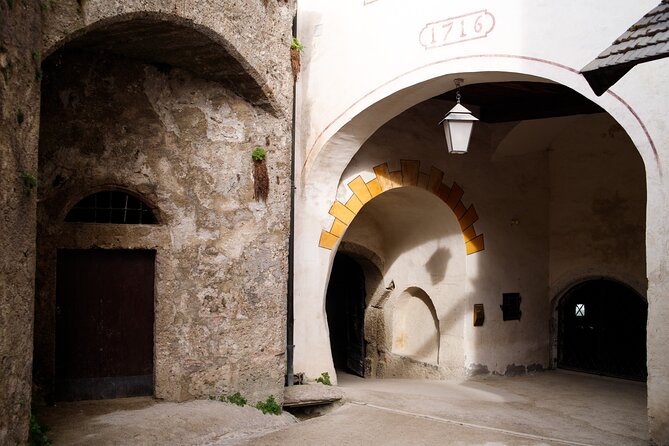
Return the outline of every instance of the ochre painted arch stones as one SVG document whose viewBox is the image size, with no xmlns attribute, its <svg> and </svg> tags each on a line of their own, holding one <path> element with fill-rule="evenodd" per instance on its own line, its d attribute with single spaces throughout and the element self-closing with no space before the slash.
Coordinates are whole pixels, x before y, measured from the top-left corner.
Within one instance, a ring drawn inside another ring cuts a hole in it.
<svg viewBox="0 0 669 446">
<path fill-rule="evenodd" d="M 387 162 L 374 167 L 375 178 L 366 183 L 360 175 L 355 178 L 346 185 L 354 193 L 346 203 L 335 200 L 328 213 L 335 218 L 329 231 L 323 230 L 320 239 L 319 246 L 331 250 L 365 204 L 383 192 L 400 187 L 415 186 L 426 190 L 437 196 L 451 209 L 458 220 L 464 239 L 467 255 L 484 250 L 484 234 L 477 234 L 473 224 L 478 220 L 478 215 L 473 204 L 467 206 L 461 201 L 464 191 L 455 181 L 450 187 L 443 182 L 444 172 L 436 167 L 432 166 L 429 173 L 420 172 L 420 160 L 400 160 L 401 169 L 396 171 L 389 171 Z"/>
</svg>

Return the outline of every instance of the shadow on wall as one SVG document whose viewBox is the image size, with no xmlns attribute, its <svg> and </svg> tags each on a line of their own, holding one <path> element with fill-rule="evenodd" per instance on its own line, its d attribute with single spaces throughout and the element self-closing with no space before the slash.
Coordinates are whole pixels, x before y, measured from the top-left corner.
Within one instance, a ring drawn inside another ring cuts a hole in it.
<svg viewBox="0 0 669 446">
<path fill-rule="evenodd" d="M 434 252 L 429 259 L 424 265 L 431 278 L 432 285 L 435 285 L 443 281 L 446 275 L 448 263 L 452 256 L 449 249 L 439 247 Z"/>
<path fill-rule="evenodd" d="M 266 81 L 242 55 L 243 48 L 237 48 L 231 43 L 232 39 L 225 35 L 227 28 L 223 26 L 213 29 L 206 25 L 195 23 L 176 14 L 160 12 L 143 11 L 134 13 L 126 13 L 105 18 L 73 32 L 49 48 L 48 54 L 56 52 L 65 46 L 70 50 L 91 52 L 110 51 L 115 54 L 157 65 L 162 69 L 169 70 L 173 67 L 188 71 L 200 78 L 219 83 L 255 105 L 259 106 L 271 113 L 278 113 L 278 107 L 273 92 L 268 88 Z"/>
<path fill-rule="evenodd" d="M 461 250 L 463 260 L 466 253 L 461 229 L 453 212 L 444 202 L 431 193 L 417 187 L 407 186 L 386 191 L 366 203 L 352 222 L 342 237 L 342 243 L 354 243 L 376 254 L 384 263 L 384 274 L 393 270 L 393 265 L 410 255 L 416 265 L 423 264 L 431 282 L 425 286 L 441 284 L 448 274 L 461 275 L 465 273 L 464 261 L 450 264 L 452 259 L 459 256 Z M 407 284 L 421 286 L 419 283 Z"/>
</svg>

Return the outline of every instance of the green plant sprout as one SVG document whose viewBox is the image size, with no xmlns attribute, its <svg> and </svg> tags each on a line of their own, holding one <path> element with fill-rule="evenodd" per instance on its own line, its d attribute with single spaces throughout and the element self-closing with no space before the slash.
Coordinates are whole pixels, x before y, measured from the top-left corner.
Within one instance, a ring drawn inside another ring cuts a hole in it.
<svg viewBox="0 0 669 446">
<path fill-rule="evenodd" d="M 295 50 L 299 53 L 300 53 L 304 50 L 304 46 L 300 43 L 297 37 L 293 37 L 290 48 L 293 50 Z"/>
<path fill-rule="evenodd" d="M 214 395 L 210 394 L 208 397 L 209 400 L 218 401 L 234 404 L 241 407 L 245 406 L 247 403 L 247 399 L 242 396 L 240 392 L 235 392 L 234 394 L 230 395 L 221 394 L 221 395 L 217 397 Z"/>
<path fill-rule="evenodd" d="M 48 446 L 52 444 L 51 439 L 48 437 L 47 432 L 48 428 L 37 420 L 35 416 L 31 414 L 30 422 L 29 427 L 29 444 L 32 446 Z"/>
<path fill-rule="evenodd" d="M 265 402 L 261 401 L 257 402 L 255 407 L 260 410 L 265 414 L 270 413 L 276 415 L 280 415 L 282 411 L 281 407 L 275 400 L 273 395 L 270 395 Z"/>
<path fill-rule="evenodd" d="M 37 187 L 38 183 L 37 179 L 34 175 L 26 171 L 22 171 L 21 176 L 23 183 L 23 190 L 26 194 L 30 194 L 33 189 Z"/>
<path fill-rule="evenodd" d="M 266 155 L 266 150 L 262 147 L 257 147 L 253 150 L 252 155 L 251 155 L 254 161 L 261 161 L 265 159 Z"/>
<path fill-rule="evenodd" d="M 235 392 L 235 393 L 229 396 L 221 395 L 219 399 L 223 402 L 227 402 L 242 407 L 246 405 L 247 401 L 239 392 Z"/>
<path fill-rule="evenodd" d="M 330 386 L 331 384 L 331 382 L 330 377 L 328 372 L 322 372 L 320 377 L 316 379 L 316 382 L 319 383 Z"/>
</svg>

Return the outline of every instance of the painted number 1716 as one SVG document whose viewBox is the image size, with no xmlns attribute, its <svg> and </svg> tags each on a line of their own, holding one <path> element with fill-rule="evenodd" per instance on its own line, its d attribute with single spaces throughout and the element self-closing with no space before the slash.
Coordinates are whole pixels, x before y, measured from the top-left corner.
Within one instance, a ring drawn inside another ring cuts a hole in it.
<svg viewBox="0 0 669 446">
<path fill-rule="evenodd" d="M 429 23 L 421 30 L 419 38 L 421 44 L 427 49 L 453 44 L 459 43 L 470 40 L 484 38 L 491 32 L 495 25 L 495 19 L 493 15 L 486 10 L 483 10 L 467 14 L 438 21 Z"/>
</svg>

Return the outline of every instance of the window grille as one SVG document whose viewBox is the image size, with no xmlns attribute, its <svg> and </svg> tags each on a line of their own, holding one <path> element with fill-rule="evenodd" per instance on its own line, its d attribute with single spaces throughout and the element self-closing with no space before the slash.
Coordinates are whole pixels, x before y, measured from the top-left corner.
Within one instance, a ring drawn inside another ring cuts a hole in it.
<svg viewBox="0 0 669 446">
<path fill-rule="evenodd" d="M 106 190 L 89 195 L 78 202 L 68 213 L 65 218 L 65 222 L 100 223 L 125 224 L 156 224 L 156 219 L 151 208 L 139 199 L 123 191 L 110 190 Z"/>
</svg>

